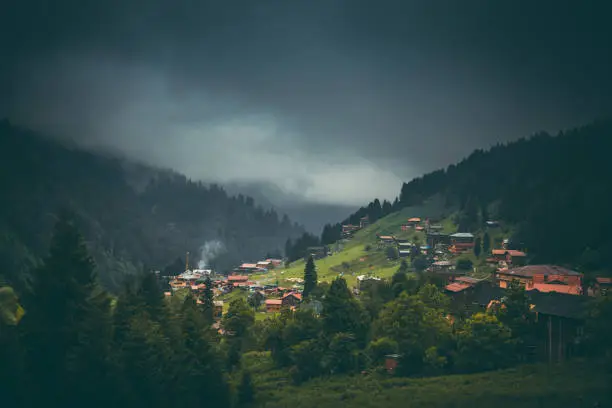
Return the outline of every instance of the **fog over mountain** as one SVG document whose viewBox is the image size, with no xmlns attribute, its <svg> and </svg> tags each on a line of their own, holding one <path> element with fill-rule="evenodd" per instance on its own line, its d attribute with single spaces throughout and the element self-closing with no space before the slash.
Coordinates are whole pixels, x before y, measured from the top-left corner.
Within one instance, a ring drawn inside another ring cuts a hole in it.
<svg viewBox="0 0 612 408">
<path fill-rule="evenodd" d="M 113 148 L 134 159 L 177 170 L 195 179 L 254 186 L 275 185 L 280 193 L 265 189 L 271 202 L 356 207 L 375 197 L 393 199 L 403 181 L 461 159 L 473 149 L 522 137 L 539 130 L 552 131 L 578 125 L 610 112 L 612 93 L 610 30 L 607 2 L 511 1 L 367 1 L 363 0 L 265 1 L 68 1 L 23 0 L 6 6 L 0 16 L 0 43 L 4 53 L 0 68 L 0 114 L 18 124 L 73 139 L 83 146 Z"/>
</svg>

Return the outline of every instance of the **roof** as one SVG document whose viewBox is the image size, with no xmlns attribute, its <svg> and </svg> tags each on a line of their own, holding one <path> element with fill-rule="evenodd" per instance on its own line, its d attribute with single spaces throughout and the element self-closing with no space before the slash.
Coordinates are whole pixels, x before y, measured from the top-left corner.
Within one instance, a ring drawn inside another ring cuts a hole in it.
<svg viewBox="0 0 612 408">
<path fill-rule="evenodd" d="M 221 307 L 225 304 L 223 303 L 225 302 L 217 300 L 213 302 L 215 304 L 213 305 L 218 307 L 221 306 Z"/>
<path fill-rule="evenodd" d="M 248 276 L 242 275 L 231 275 L 229 276 L 228 277 L 228 281 L 246 281 L 250 278 Z"/>
<path fill-rule="evenodd" d="M 557 316 L 575 319 L 580 319 L 584 317 L 590 299 L 585 296 L 580 296 L 565 294 L 550 292 L 552 293 L 543 293 L 536 291 L 529 291 L 528 295 L 531 303 L 535 305 L 533 309 L 536 312 L 548 315 Z"/>
<path fill-rule="evenodd" d="M 596 279 L 597 283 L 602 284 L 612 284 L 612 278 L 604 277 L 596 277 Z"/>
<path fill-rule="evenodd" d="M 546 276 L 551 275 L 576 276 L 581 276 L 582 274 L 578 272 L 570 270 L 569 269 L 554 265 L 529 265 L 525 266 L 514 268 L 507 270 L 502 270 L 497 272 L 501 274 L 525 277 L 532 277 L 535 275 L 542 275 Z"/>
<path fill-rule="evenodd" d="M 467 283 L 454 282 L 446 286 L 445 289 L 448 291 L 457 293 L 469 288 L 473 286 Z"/>
<path fill-rule="evenodd" d="M 240 265 L 240 268 L 256 268 L 257 266 L 257 264 L 249 263 L 242 263 L 244 264 Z"/>
<path fill-rule="evenodd" d="M 465 283 L 474 284 L 482 281 L 481 279 L 477 279 L 472 277 L 466 276 L 456 277 L 455 281 Z"/>
<path fill-rule="evenodd" d="M 474 235 L 470 233 L 466 233 L 462 232 L 463 233 L 457 233 L 450 235 L 451 237 L 456 238 L 474 238 Z"/>
<path fill-rule="evenodd" d="M 282 300 L 280 299 L 267 299 L 269 300 L 265 300 L 265 304 L 268 305 L 282 305 Z"/>
<path fill-rule="evenodd" d="M 508 254 L 511 256 L 519 256 L 523 257 L 527 255 L 524 252 L 516 250 L 497 249 L 493 249 L 492 251 L 492 255 L 503 255 Z"/>
<path fill-rule="evenodd" d="M 286 297 L 292 296 L 296 297 L 299 301 L 300 300 L 302 299 L 302 295 L 298 293 L 292 292 L 290 292 L 286 294 L 281 298 L 283 299 L 288 298 Z"/>
<path fill-rule="evenodd" d="M 382 235 L 378 237 L 380 238 L 378 239 L 387 240 L 392 240 L 395 238 L 392 236 L 385 236 L 387 235 L 383 236 Z"/>
<path fill-rule="evenodd" d="M 421 220 L 421 218 L 417 217 L 412 217 L 414 218 L 410 218 L 409 217 L 408 222 L 420 222 Z"/>
<path fill-rule="evenodd" d="M 415 227 L 416 230 L 424 230 L 424 227 L 420 226 Z"/>
<path fill-rule="evenodd" d="M 452 266 L 452 262 L 450 261 L 436 261 L 438 262 L 434 262 L 433 265 L 438 266 Z"/>
<path fill-rule="evenodd" d="M 268 265 L 272 263 L 271 261 L 267 260 L 265 261 L 259 261 L 258 260 L 257 265 L 263 264 Z"/>
<path fill-rule="evenodd" d="M 533 287 L 527 289 L 528 291 L 535 290 L 545 293 L 554 292 L 575 295 L 581 295 L 582 292 L 580 287 L 571 285 L 542 283 L 540 284 L 534 284 Z"/>
</svg>

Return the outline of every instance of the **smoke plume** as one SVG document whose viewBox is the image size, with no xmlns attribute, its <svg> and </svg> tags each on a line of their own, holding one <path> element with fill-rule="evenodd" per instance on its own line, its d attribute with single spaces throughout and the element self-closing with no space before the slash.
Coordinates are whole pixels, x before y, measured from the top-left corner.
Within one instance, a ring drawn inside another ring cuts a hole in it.
<svg viewBox="0 0 612 408">
<path fill-rule="evenodd" d="M 200 247 L 200 259 L 198 263 L 198 269 L 206 269 L 209 265 L 211 261 L 221 254 L 226 250 L 224 245 L 221 241 L 217 240 L 213 240 L 207 241 Z"/>
</svg>

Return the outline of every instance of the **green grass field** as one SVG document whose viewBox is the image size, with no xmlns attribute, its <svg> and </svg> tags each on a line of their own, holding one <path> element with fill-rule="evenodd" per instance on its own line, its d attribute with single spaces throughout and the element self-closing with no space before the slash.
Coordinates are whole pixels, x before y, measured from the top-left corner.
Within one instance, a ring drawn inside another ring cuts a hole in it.
<svg viewBox="0 0 612 408">
<path fill-rule="evenodd" d="M 456 227 L 452 224 L 449 210 L 445 210 L 439 200 L 434 199 L 422 206 L 405 208 L 379 220 L 375 223 L 359 231 L 349 240 L 344 243 L 339 251 L 323 259 L 316 261 L 319 282 L 329 282 L 342 273 L 350 286 L 356 286 L 356 276 L 370 273 L 381 278 L 389 278 L 399 267 L 401 260 L 388 260 L 384 249 L 377 249 L 377 235 L 391 235 L 412 241 L 425 242 L 425 233 L 415 231 L 401 231 L 401 227 L 410 217 L 433 218 L 445 226 L 445 232 L 454 232 Z M 278 281 L 281 286 L 292 286 L 296 283 L 287 279 L 294 278 L 303 278 L 305 263 L 302 259 L 293 263 L 287 268 L 282 267 L 264 274 L 254 274 L 251 278 L 264 284 Z"/>
<path fill-rule="evenodd" d="M 478 408 L 482 407 L 509 408 L 525 408 L 594 407 L 597 401 L 600 407 L 610 406 L 610 375 L 601 367 L 580 361 L 571 362 L 561 366 L 531 365 L 500 371 L 467 375 L 454 375 L 416 379 L 410 378 L 393 378 L 379 374 L 344 376 L 315 379 L 299 386 L 292 385 L 287 372 L 273 368 L 271 360 L 266 353 L 249 353 L 244 356 L 243 366 L 252 372 L 260 406 L 271 408 L 282 407 L 303 408 L 370 407 L 374 408 L 411 407 Z"/>
</svg>

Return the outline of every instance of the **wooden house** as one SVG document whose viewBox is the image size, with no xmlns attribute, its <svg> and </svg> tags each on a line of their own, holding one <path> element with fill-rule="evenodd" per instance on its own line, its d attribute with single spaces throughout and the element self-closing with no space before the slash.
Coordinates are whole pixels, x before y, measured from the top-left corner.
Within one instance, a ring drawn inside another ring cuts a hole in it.
<svg viewBox="0 0 612 408">
<path fill-rule="evenodd" d="M 243 263 L 237 268 L 239 272 L 244 273 L 252 273 L 258 270 L 258 267 L 256 263 Z"/>
<path fill-rule="evenodd" d="M 284 295 L 281 300 L 281 303 L 283 307 L 296 307 L 300 303 L 302 299 L 302 295 L 298 293 L 294 292 L 291 292 Z"/>
<path fill-rule="evenodd" d="M 583 274 L 559 266 L 551 265 L 529 265 L 520 267 L 508 269 L 501 269 L 496 272 L 495 277 L 500 287 L 505 288 L 509 286 L 510 282 L 517 281 L 528 291 L 535 290 L 542 292 L 556 292 L 577 295 L 582 293 L 582 282 Z"/>
<path fill-rule="evenodd" d="M 327 257 L 329 253 L 329 248 L 326 246 L 315 246 L 311 247 L 308 247 L 306 253 L 305 260 L 307 260 L 309 256 L 312 256 L 315 260 L 317 259 L 321 259 Z"/>
<path fill-rule="evenodd" d="M 526 264 L 526 260 L 527 254 L 521 251 L 516 250 L 500 249 L 493 249 L 491 252 L 491 257 L 497 262 L 504 262 L 508 265 L 517 266 L 523 266 Z"/>
<path fill-rule="evenodd" d="M 265 299 L 265 304 L 266 312 L 269 313 L 279 313 L 281 310 L 282 304 L 282 300 L 280 299 L 267 299 L 266 301 Z"/>
<path fill-rule="evenodd" d="M 457 233 L 450 235 L 450 239 L 451 243 L 450 250 L 453 253 L 461 253 L 473 250 L 475 243 L 474 235 L 470 233 Z"/>
</svg>

